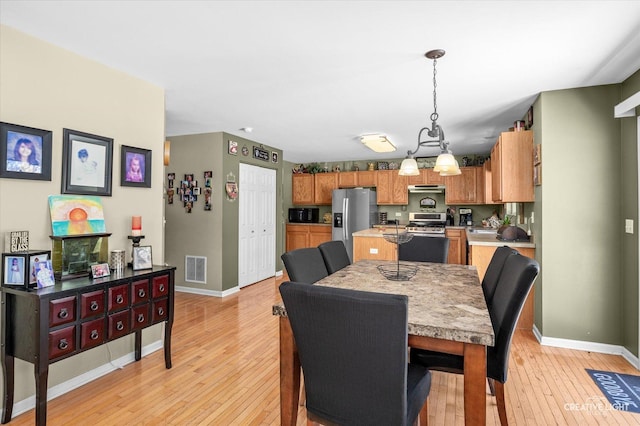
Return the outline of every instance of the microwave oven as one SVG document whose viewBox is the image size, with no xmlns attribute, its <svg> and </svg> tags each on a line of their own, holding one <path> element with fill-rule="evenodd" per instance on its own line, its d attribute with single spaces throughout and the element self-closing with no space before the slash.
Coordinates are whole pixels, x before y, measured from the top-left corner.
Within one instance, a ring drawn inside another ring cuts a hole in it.
<svg viewBox="0 0 640 426">
<path fill-rule="evenodd" d="M 288 213 L 288 219 L 289 223 L 319 223 L 319 208 L 289 208 Z"/>
</svg>

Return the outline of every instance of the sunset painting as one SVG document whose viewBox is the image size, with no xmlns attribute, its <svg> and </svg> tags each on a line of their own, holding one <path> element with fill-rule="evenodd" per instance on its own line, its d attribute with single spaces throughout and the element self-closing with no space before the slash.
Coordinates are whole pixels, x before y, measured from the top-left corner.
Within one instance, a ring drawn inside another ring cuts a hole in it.
<svg viewBox="0 0 640 426">
<path fill-rule="evenodd" d="M 106 233 L 106 228 L 102 203 L 100 197 L 90 196 L 53 195 L 49 197 L 49 204 L 52 226 L 53 236 L 79 235 L 101 233 Z"/>
</svg>

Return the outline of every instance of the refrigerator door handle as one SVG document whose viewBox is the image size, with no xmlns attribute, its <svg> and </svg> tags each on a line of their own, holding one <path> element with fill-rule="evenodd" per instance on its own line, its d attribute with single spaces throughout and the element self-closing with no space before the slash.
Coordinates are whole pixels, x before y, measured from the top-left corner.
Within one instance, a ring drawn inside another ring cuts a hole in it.
<svg viewBox="0 0 640 426">
<path fill-rule="evenodd" d="M 344 205 L 343 210 L 344 211 L 343 230 L 343 238 L 345 241 L 348 240 L 349 230 L 348 232 L 349 219 L 350 221 L 349 214 L 349 199 L 345 197 L 343 201 Z"/>
</svg>

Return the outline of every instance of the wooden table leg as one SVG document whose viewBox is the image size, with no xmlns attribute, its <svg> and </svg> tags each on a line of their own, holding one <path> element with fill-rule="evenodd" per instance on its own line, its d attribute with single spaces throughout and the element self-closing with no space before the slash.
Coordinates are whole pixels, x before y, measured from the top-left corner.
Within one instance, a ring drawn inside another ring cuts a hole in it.
<svg viewBox="0 0 640 426">
<path fill-rule="evenodd" d="M 4 396 L 3 403 L 2 424 L 7 423 L 11 420 L 14 400 L 14 357 L 10 355 L 6 354 L 5 345 L 3 345 L 2 352 L 2 358 L 3 382 Z"/>
<path fill-rule="evenodd" d="M 280 401 L 281 425 L 295 426 L 297 422 L 298 404 L 300 385 L 300 363 L 290 323 L 287 317 L 279 317 L 279 323 L 280 345 Z"/>
<path fill-rule="evenodd" d="M 486 347 L 482 345 L 464 343 L 464 403 L 465 425 L 486 425 L 486 393 L 485 389 L 486 371 Z"/>
</svg>

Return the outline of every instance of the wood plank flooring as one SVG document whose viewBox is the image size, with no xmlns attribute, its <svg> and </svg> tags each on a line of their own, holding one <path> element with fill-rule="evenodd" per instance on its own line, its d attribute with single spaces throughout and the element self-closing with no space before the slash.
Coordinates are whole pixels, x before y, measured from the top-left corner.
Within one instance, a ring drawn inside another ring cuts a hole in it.
<svg viewBox="0 0 640 426">
<path fill-rule="evenodd" d="M 279 409 L 278 321 L 271 313 L 271 306 L 280 299 L 277 287 L 283 280 L 269 279 L 242 289 L 239 293 L 222 299 L 182 293 L 176 293 L 176 309 L 173 333 L 173 369 L 165 370 L 162 350 L 158 351 L 71 392 L 48 402 L 48 425 L 279 425 Z M 588 368 L 640 375 L 623 357 L 540 346 L 530 332 L 518 331 L 512 344 L 509 378 L 506 384 L 507 414 L 511 425 L 640 425 L 640 414 L 608 410 L 569 410 L 565 404 L 583 405 L 592 402 L 600 402 L 606 405 L 606 401 L 584 369 Z M 462 376 L 434 372 L 429 402 L 430 425 L 464 425 Z M 487 394 L 487 425 L 500 425 L 494 399 Z M 34 410 L 13 418 L 11 425 L 33 425 Z M 306 424 L 305 408 L 300 407 L 298 425 Z"/>
</svg>

